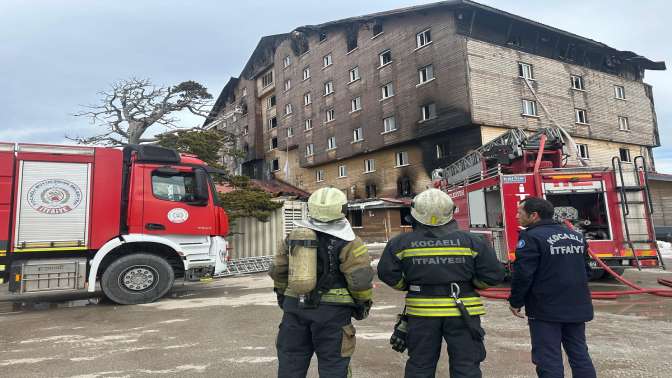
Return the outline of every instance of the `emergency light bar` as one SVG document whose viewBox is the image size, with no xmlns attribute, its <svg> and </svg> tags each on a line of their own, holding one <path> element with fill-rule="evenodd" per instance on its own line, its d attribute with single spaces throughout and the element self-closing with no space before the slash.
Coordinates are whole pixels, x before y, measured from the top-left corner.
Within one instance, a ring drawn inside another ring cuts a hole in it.
<svg viewBox="0 0 672 378">
<path fill-rule="evenodd" d="M 74 155 L 86 155 L 93 156 L 95 151 L 93 147 L 61 146 L 48 145 L 28 144 L 19 144 L 17 150 L 18 152 L 31 153 L 49 153 L 53 154 Z"/>
</svg>

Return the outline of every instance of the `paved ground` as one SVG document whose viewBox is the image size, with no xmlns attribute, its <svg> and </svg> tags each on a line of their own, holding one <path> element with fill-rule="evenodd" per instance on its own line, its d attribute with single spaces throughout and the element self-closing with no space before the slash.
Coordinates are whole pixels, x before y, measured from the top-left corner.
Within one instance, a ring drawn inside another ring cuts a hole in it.
<svg viewBox="0 0 672 378">
<path fill-rule="evenodd" d="M 18 304 L 0 301 L 0 376 L 27 377 L 127 377 L 158 375 L 169 376 L 274 377 L 277 365 L 274 342 L 281 311 L 276 306 L 271 281 L 262 273 L 176 287 L 170 297 L 153 304 L 134 306 L 118 306 L 106 303 L 91 304 L 86 300 Z M 672 336 L 672 299 L 638 295 L 614 301 L 596 301 L 596 320 L 588 325 L 589 344 L 600 377 L 671 377 L 670 347 Z M 405 356 L 392 351 L 388 346 L 389 336 L 402 302 L 401 294 L 377 283 L 375 290 L 375 306 L 369 319 L 357 323 L 357 349 L 353 362 L 354 377 L 402 377 Z M 484 377 L 535 377 L 529 356 L 529 336 L 525 322 L 511 316 L 504 301 L 487 301 L 488 314 L 484 320 L 488 357 L 483 365 Z M 629 272 L 628 276 L 648 286 L 654 285 L 655 277 L 663 275 L 671 277 L 670 273 L 656 272 Z M 445 351 L 438 376 L 447 377 Z M 616 283 L 599 284 L 602 289 L 615 289 Z M 313 365 L 310 376 L 317 376 Z"/>
</svg>

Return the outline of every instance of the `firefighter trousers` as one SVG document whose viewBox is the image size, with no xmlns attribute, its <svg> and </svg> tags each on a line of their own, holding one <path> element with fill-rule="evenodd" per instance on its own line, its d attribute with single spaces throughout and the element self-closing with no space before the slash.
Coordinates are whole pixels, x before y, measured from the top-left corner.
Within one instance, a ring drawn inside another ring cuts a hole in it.
<svg viewBox="0 0 672 378">
<path fill-rule="evenodd" d="M 278 378 L 305 378 L 309 367 L 312 356 L 315 352 L 318 362 L 318 373 L 321 378 L 342 378 L 350 376 L 350 359 L 355 349 L 355 329 L 351 322 L 352 308 L 348 306 L 330 305 L 320 304 L 316 309 L 298 309 L 294 298 L 286 298 L 283 306 L 284 312 L 276 342 L 279 363 Z"/>
<path fill-rule="evenodd" d="M 561 344 L 567 354 L 573 378 L 596 378 L 596 372 L 588 352 L 585 334 L 585 323 L 571 323 L 549 322 L 538 320 L 528 319 L 530 331 L 532 348 L 532 361 L 536 366 L 537 375 L 541 378 L 564 378 L 564 371 Z"/>
<path fill-rule="evenodd" d="M 485 359 L 486 353 L 483 340 L 475 340 L 472 336 L 463 319 L 459 317 L 409 317 L 408 324 L 407 344 L 409 357 L 405 369 L 405 378 L 434 377 L 441 351 L 442 341 L 446 340 L 449 359 L 449 370 L 451 378 L 481 378 L 480 362 Z M 471 320 L 474 327 L 480 328 L 480 316 L 472 316 Z"/>
</svg>

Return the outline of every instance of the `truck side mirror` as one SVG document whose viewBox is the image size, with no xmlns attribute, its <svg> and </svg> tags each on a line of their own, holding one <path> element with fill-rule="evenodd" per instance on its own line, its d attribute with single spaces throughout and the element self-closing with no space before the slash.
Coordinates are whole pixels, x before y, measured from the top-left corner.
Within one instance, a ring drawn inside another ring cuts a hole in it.
<svg viewBox="0 0 672 378">
<path fill-rule="evenodd" d="M 195 179 L 194 198 L 193 205 L 199 205 L 203 206 L 207 204 L 209 198 L 208 183 L 208 174 L 203 169 L 197 168 L 194 171 Z"/>
</svg>

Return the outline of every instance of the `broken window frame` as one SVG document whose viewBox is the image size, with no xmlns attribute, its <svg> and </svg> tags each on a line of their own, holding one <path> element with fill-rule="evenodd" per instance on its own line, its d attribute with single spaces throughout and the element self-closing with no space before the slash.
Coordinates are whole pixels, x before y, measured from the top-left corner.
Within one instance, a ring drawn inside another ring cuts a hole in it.
<svg viewBox="0 0 672 378">
<path fill-rule="evenodd" d="M 392 58 L 391 49 L 387 49 L 379 54 L 379 64 L 380 62 L 379 68 L 387 65 L 392 63 Z"/>
<path fill-rule="evenodd" d="M 416 49 L 422 48 L 423 47 L 431 43 L 432 42 L 431 35 L 431 28 L 428 28 L 416 34 Z"/>
<path fill-rule="evenodd" d="M 579 108 L 575 108 L 575 123 L 584 125 L 588 125 L 590 123 L 589 122 L 586 109 Z"/>
<path fill-rule="evenodd" d="M 377 21 L 373 23 L 372 30 L 372 38 L 374 38 L 379 35 L 383 33 L 383 26 L 382 22 Z"/>
<path fill-rule="evenodd" d="M 278 127 L 277 117 L 270 117 L 272 118 L 268 119 L 268 130 L 270 130 L 274 129 Z"/>
<path fill-rule="evenodd" d="M 528 63 L 522 62 L 518 62 L 518 77 L 523 78 L 529 80 L 535 80 L 534 77 L 534 72 L 533 65 Z"/>
<path fill-rule="evenodd" d="M 280 170 L 279 165 L 279 160 L 280 159 L 276 158 L 271 161 L 271 171 L 276 172 Z"/>
<path fill-rule="evenodd" d="M 424 84 L 434 79 L 434 73 L 433 66 L 434 65 L 430 64 L 428 65 L 423 67 L 418 70 L 419 78 L 419 85 Z"/>
<path fill-rule="evenodd" d="M 585 87 L 583 77 L 579 75 L 570 75 L 571 87 L 572 89 L 581 91 L 585 91 Z"/>
</svg>

